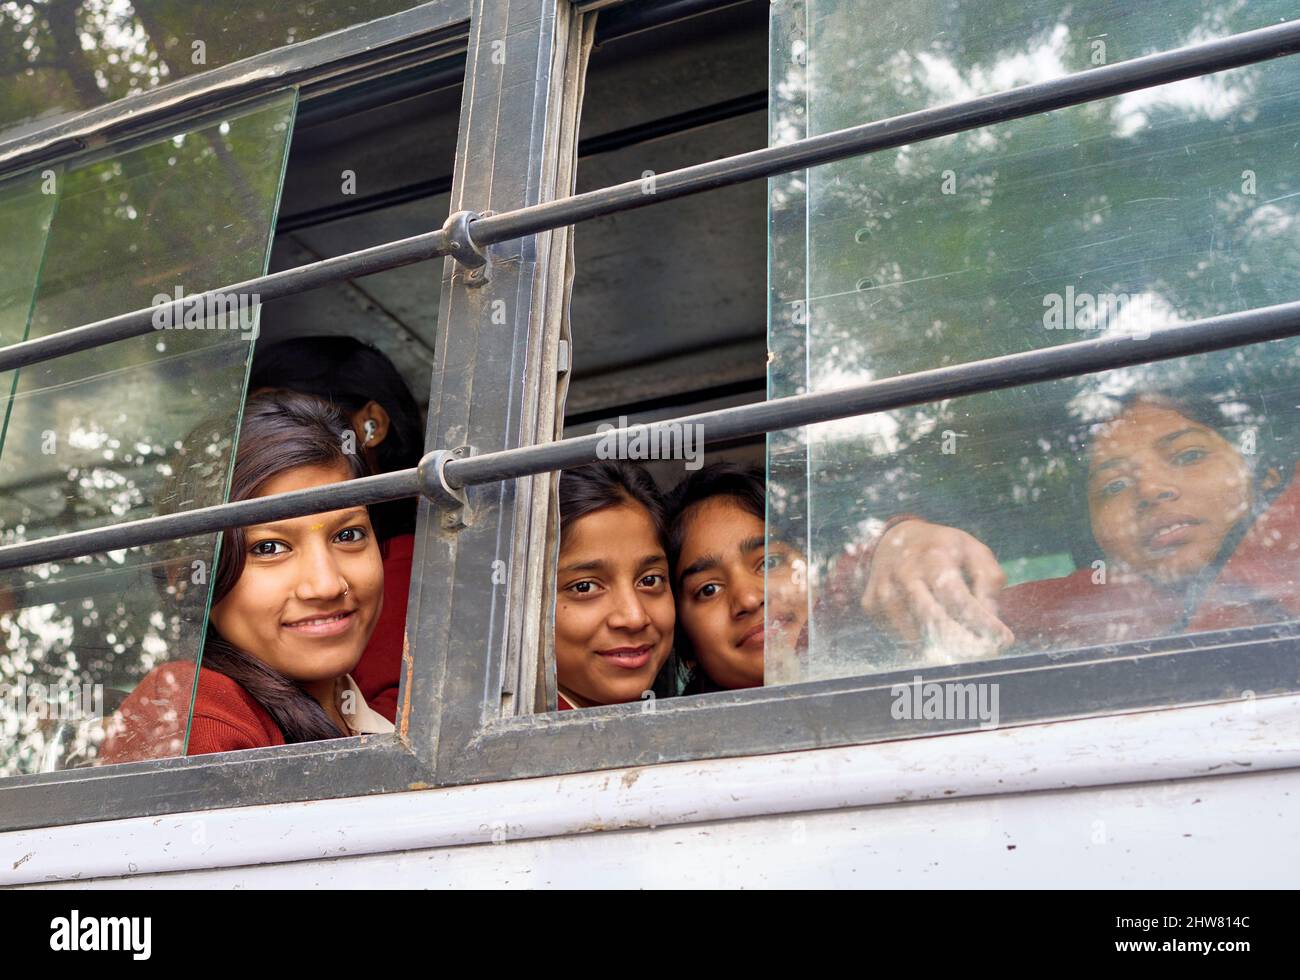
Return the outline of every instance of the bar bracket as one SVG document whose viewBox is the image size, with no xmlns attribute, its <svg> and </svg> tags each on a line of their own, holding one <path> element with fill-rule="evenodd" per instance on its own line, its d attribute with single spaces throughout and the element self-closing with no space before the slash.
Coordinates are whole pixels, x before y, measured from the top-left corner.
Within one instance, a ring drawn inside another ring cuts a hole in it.
<svg viewBox="0 0 1300 980">
<path fill-rule="evenodd" d="M 418 467 L 419 481 L 422 493 L 438 509 L 440 516 L 440 526 L 445 530 L 456 531 L 468 526 L 468 501 L 466 488 L 453 486 L 446 480 L 445 467 L 450 460 L 468 458 L 476 454 L 475 447 L 464 445 L 451 450 L 436 450 L 423 458 Z"/>
<path fill-rule="evenodd" d="M 490 279 L 490 264 L 488 251 L 474 243 L 470 227 L 472 223 L 494 213 L 489 210 L 481 213 L 465 210 L 460 210 L 449 215 L 443 227 L 451 257 L 466 270 L 465 281 L 469 286 L 480 286 Z"/>
</svg>

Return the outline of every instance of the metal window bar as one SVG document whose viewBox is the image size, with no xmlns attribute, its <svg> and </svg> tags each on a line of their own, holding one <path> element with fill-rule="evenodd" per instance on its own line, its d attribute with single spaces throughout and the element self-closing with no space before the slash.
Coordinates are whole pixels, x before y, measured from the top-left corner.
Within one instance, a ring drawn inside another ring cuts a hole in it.
<svg viewBox="0 0 1300 980">
<path fill-rule="evenodd" d="M 458 458 L 440 449 L 426 455 L 417 468 L 335 484 L 45 538 L 0 548 L 0 570 L 216 531 L 233 526 L 255 524 L 423 494 L 450 506 L 464 505 L 463 488 L 580 465 L 596 460 L 599 445 L 625 434 L 698 424 L 705 445 L 742 437 L 930 402 L 1300 335 L 1300 300 L 1153 330 L 1146 339 L 1110 336 L 996 357 L 825 391 L 793 396 L 521 448 Z"/>
<path fill-rule="evenodd" d="M 922 141 L 1300 52 L 1300 19 L 1222 39 L 1146 56 L 931 109 L 923 110 L 661 174 L 498 215 L 479 217 L 471 215 L 472 239 L 457 257 L 471 260 L 487 246 L 680 197 Z M 200 297 L 242 295 L 264 299 L 286 296 L 335 281 L 455 254 L 449 239 L 452 228 L 464 215 L 452 215 L 443 229 L 191 296 L 182 302 L 197 302 Z M 0 348 L 0 373 L 150 332 L 158 307 L 149 307 L 45 337 Z"/>
<path fill-rule="evenodd" d="M 172 307 L 233 294 L 272 298 L 302 292 L 327 283 L 450 254 L 470 269 L 483 265 L 490 245 L 728 185 L 776 175 L 1300 52 L 1300 19 L 1226 38 L 1147 56 L 932 109 L 928 109 L 666 173 L 499 215 L 452 214 L 443 229 L 174 301 Z M 1155 330 L 1146 339 L 1100 338 L 852 386 L 686 417 L 631 429 L 702 425 L 706 444 L 860 414 L 1300 335 L 1300 301 Z M 340 508 L 424 494 L 450 507 L 464 504 L 463 488 L 578 465 L 595 459 L 602 436 L 593 435 L 473 457 L 453 458 L 445 449 L 426 455 L 418 468 L 338 484 L 50 537 L 0 548 L 0 571 Z M 159 305 L 0 349 L 1 372 L 151 332 Z"/>
</svg>

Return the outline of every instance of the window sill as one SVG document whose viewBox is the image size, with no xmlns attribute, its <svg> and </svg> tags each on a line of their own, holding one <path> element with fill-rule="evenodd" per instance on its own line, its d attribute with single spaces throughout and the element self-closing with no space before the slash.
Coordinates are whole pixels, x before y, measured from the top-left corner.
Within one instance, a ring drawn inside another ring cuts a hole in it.
<svg viewBox="0 0 1300 980">
<path fill-rule="evenodd" d="M 1115 785 L 1300 768 L 1300 696 L 1290 695 L 1249 701 L 1168 709 L 851 747 L 671 764 L 326 801 L 237 808 L 58 827 L 0 835 L 0 886 L 314 860 L 500 841 L 560 837 L 595 831 L 687 824 L 759 816 Z"/>
</svg>

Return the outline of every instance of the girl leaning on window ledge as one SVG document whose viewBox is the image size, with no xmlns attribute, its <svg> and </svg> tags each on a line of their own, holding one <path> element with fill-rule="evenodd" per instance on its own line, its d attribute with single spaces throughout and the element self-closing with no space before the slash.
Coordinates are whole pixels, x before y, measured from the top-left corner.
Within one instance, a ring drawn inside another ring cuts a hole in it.
<svg viewBox="0 0 1300 980">
<path fill-rule="evenodd" d="M 382 560 L 367 508 L 356 507 L 225 532 L 214 581 L 211 612 L 195 697 L 187 753 L 193 755 L 393 731 L 392 723 L 368 707 L 350 674 L 364 651 L 382 611 L 384 587 Z M 365 457 L 343 451 L 347 417 L 319 398 L 276 391 L 251 398 L 246 406 L 229 497 L 234 501 L 305 489 L 366 476 Z M 184 730 L 188 693 L 194 689 L 194 665 L 172 661 L 150 672 L 113 717 L 100 757 L 101 764 L 177 753 Z"/>
</svg>

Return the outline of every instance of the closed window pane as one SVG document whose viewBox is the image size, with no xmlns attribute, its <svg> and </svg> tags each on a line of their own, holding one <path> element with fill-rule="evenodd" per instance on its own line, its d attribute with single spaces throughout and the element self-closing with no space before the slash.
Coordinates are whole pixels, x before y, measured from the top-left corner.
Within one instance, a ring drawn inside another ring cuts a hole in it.
<svg viewBox="0 0 1300 980">
<path fill-rule="evenodd" d="M 223 502 L 259 309 L 233 299 L 231 305 L 178 317 L 152 334 L 23 368 L 6 407 L 10 421 L 0 456 L 0 532 L 7 541 L 30 540 Z M 288 91 L 224 119 L 104 158 L 71 164 L 59 180 L 59 209 L 52 225 L 29 332 L 35 338 L 148 305 L 265 274 L 296 99 Z M 173 689 L 155 692 L 157 700 L 172 699 L 156 737 L 113 746 L 112 761 L 183 754 L 194 664 L 204 628 L 216 537 L 212 535 L 140 549 L 95 555 L 0 574 L 0 628 L 6 636 L 0 663 L 1 774 L 45 771 L 101 761 L 105 719 L 154 665 L 177 662 Z"/>
<path fill-rule="evenodd" d="M 769 535 L 792 549 L 804 587 L 768 580 L 768 618 L 788 640 L 767 649 L 767 683 L 856 675 L 1089 647 L 1111 656 L 1129 643 L 1300 619 L 1295 584 L 1300 575 L 1297 343 L 1284 341 L 833 422 L 773 436 L 769 444 Z M 1295 166 L 1300 60 L 1292 56 L 821 167 L 771 182 L 772 394 L 821 390 L 1100 336 L 1142 337 L 1158 327 L 1293 300 L 1300 261 L 1300 195 Z M 970 3 L 811 0 L 774 9 L 771 135 L 779 143 L 1277 23 L 1295 15 L 1282 0 L 1253 3 Z"/>
<path fill-rule="evenodd" d="M 0 237 L 0 346 L 8 346 L 26 339 L 48 233 L 57 201 L 58 182 L 63 168 L 57 167 L 0 182 L 0 214 L 4 214 L 6 234 Z M 9 395 L 17 378 L 17 372 L 2 372 L 0 376 L 0 394 Z M 0 452 L 3 448 L 8 412 L 0 418 Z"/>
<path fill-rule="evenodd" d="M 80 113 L 220 66 L 417 6 L 419 0 L 331 0 L 327 2 L 269 4 L 252 0 L 223 0 L 219 3 L 194 3 L 183 0 L 138 0 L 110 3 L 99 0 L 57 0 L 46 4 L 0 2 L 0 133 L 6 140 L 49 126 Z"/>
</svg>

